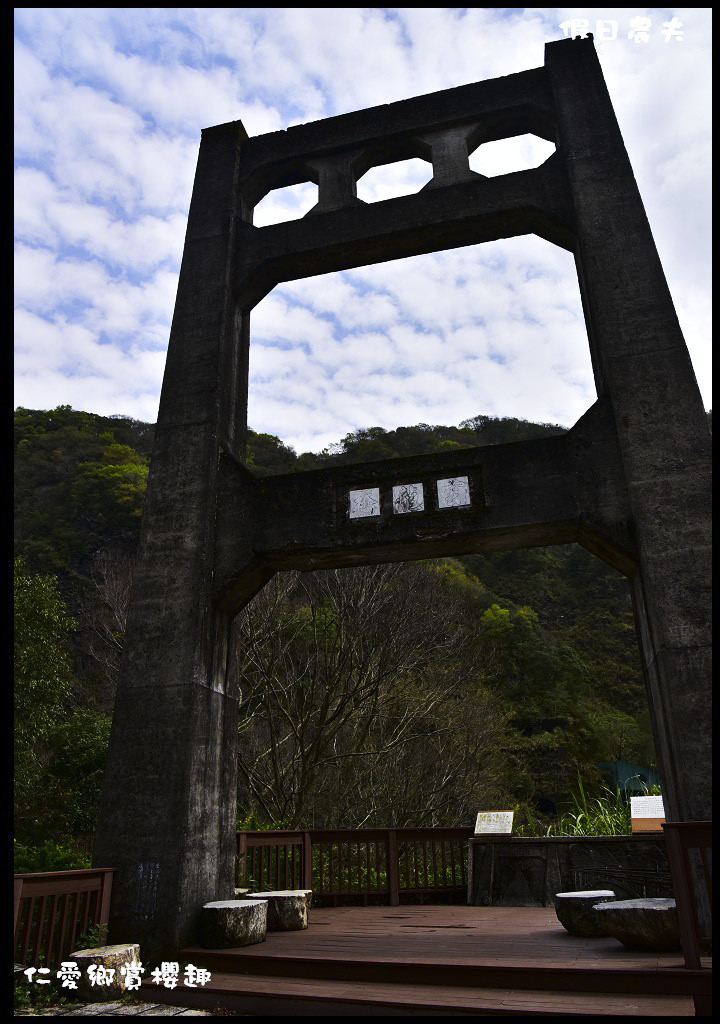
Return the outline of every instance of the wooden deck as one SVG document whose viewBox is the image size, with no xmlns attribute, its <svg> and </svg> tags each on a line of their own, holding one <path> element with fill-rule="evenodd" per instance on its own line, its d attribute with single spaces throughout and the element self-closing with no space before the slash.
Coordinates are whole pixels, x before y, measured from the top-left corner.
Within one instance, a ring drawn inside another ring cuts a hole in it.
<svg viewBox="0 0 720 1024">
<path fill-rule="evenodd" d="M 687 983 L 693 979 L 710 993 L 710 971 L 687 972 L 680 954 L 632 952 L 611 938 L 587 939 L 570 937 L 558 923 L 553 908 L 511 908 L 426 905 L 422 906 L 313 908 L 307 931 L 269 933 L 265 942 L 237 949 L 216 951 L 193 947 L 179 951 L 177 959 L 210 969 L 213 979 L 203 988 L 165 989 L 145 980 L 141 992 L 147 999 L 199 1007 L 223 1006 L 254 1015 L 300 1016 L 305 1015 L 623 1015 L 692 1016 L 696 1014 Z"/>
</svg>

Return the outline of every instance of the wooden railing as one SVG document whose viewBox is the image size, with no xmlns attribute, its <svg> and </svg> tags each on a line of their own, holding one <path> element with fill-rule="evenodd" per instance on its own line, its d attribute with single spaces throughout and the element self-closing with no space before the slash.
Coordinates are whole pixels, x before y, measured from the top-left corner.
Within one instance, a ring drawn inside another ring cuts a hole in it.
<svg viewBox="0 0 720 1024">
<path fill-rule="evenodd" d="M 710 858 L 712 851 L 712 823 L 708 821 L 693 822 L 664 822 L 662 827 L 666 837 L 666 847 L 676 901 L 685 962 L 688 967 L 701 968 L 700 949 L 709 936 L 703 936 L 697 905 L 703 905 L 710 912 L 712 905 L 712 884 Z M 691 867 L 691 851 L 696 851 L 692 858 L 697 862 Z"/>
<path fill-rule="evenodd" d="M 107 925 L 114 868 L 90 869 L 27 874 L 15 874 L 14 879 L 14 962 L 26 967 L 30 966 L 56 968 L 75 948 L 75 944 L 80 936 L 94 926 Z"/>
<path fill-rule="evenodd" d="M 702 969 L 701 948 L 710 954 L 711 932 L 712 889 L 711 863 L 712 847 L 712 821 L 694 821 L 690 822 L 664 822 L 662 827 L 666 837 L 666 846 L 676 902 L 682 947 L 686 967 L 692 970 Z M 696 1016 L 711 1016 L 711 997 L 703 993 L 693 992 Z M 699 907 L 704 909 L 701 917 Z"/>
<path fill-rule="evenodd" d="M 403 896 L 465 895 L 467 886 L 466 859 L 467 840 L 473 835 L 473 827 L 450 828 L 343 829 L 297 831 L 237 832 L 237 885 L 262 891 L 290 888 L 311 888 L 314 894 L 337 902 L 347 897 L 378 898 L 396 907 Z"/>
<path fill-rule="evenodd" d="M 281 831 L 265 832 L 246 831 L 237 833 L 236 884 L 241 887 L 249 887 L 258 891 L 269 891 L 281 889 L 312 889 L 311 878 L 310 833 L 304 832 Z"/>
</svg>

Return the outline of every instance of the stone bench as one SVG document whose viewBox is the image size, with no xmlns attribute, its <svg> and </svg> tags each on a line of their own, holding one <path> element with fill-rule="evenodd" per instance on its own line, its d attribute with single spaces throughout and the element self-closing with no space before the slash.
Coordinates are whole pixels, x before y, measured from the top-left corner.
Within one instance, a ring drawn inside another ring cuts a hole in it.
<svg viewBox="0 0 720 1024">
<path fill-rule="evenodd" d="M 610 890 L 590 890 L 586 891 L 564 892 L 555 894 L 554 904 L 558 920 L 569 934 L 584 937 L 598 937 L 606 934 L 601 928 L 599 922 L 592 911 L 595 904 L 615 899 L 615 892 Z"/>
<path fill-rule="evenodd" d="M 200 919 L 201 946 L 212 949 L 231 948 L 262 942 L 266 937 L 268 910 L 267 901 L 258 899 L 216 901 L 205 904 L 202 908 Z"/>
<path fill-rule="evenodd" d="M 276 891 L 251 893 L 250 899 L 265 900 L 268 906 L 267 927 L 269 931 L 300 930 L 308 928 L 308 914 L 313 890 L 280 890 Z"/>
<path fill-rule="evenodd" d="M 670 898 L 641 898 L 628 900 L 600 903 L 594 907 L 593 913 L 604 933 L 616 939 L 627 947 L 660 951 L 674 951 L 680 949 L 680 934 L 675 900 Z"/>
</svg>

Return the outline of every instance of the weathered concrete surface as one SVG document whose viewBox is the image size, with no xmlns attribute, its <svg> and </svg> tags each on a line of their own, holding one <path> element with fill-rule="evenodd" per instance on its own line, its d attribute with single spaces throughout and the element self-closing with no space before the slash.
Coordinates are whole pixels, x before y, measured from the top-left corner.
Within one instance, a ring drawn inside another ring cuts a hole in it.
<svg viewBox="0 0 720 1024">
<path fill-rule="evenodd" d="M 140 946 L 136 943 L 128 943 L 75 951 L 69 954 L 67 960 L 76 963 L 81 976 L 76 979 L 77 990 L 71 990 L 79 999 L 92 1001 L 117 999 L 127 993 L 126 979 L 121 970 L 135 963 L 140 963 Z M 92 969 L 92 975 L 100 982 L 102 977 L 112 971 L 112 978 L 109 984 L 93 983 L 87 969 Z"/>
<path fill-rule="evenodd" d="M 308 919 L 312 896 L 312 890 L 280 890 L 250 894 L 249 899 L 262 899 L 266 901 L 268 906 L 267 917 L 267 931 L 302 930 L 308 928 Z"/>
<path fill-rule="evenodd" d="M 201 944 L 211 949 L 231 948 L 259 943 L 265 940 L 267 931 L 268 905 L 266 901 L 258 899 L 214 901 L 204 905 L 201 912 L 200 925 Z"/>
<path fill-rule="evenodd" d="M 578 541 L 625 573 L 633 571 L 635 553 L 629 509 L 609 402 L 601 399 L 566 435 L 434 455 L 424 455 L 255 479 L 230 459 L 222 460 L 220 474 L 220 504 L 217 527 L 216 590 L 218 602 L 243 605 L 247 589 L 256 587 L 256 577 L 247 561 L 246 543 L 251 542 L 254 562 L 260 559 L 270 569 L 326 568 L 484 551 Z M 436 480 L 461 474 L 469 478 L 470 506 L 444 509 L 437 508 Z M 423 512 L 397 516 L 392 507 L 392 487 L 409 481 L 423 483 L 426 505 Z M 373 487 L 380 489 L 380 516 L 366 519 L 349 518 L 349 490 Z M 238 520 L 247 521 L 247 531 L 238 534 Z"/>
<path fill-rule="evenodd" d="M 601 929 L 599 919 L 592 913 L 594 905 L 615 899 L 615 893 L 610 890 L 596 890 L 573 892 L 557 893 L 554 900 L 556 913 L 558 920 L 569 934 L 585 937 L 601 936 L 605 934 Z"/>
<path fill-rule="evenodd" d="M 577 541 L 630 577 L 668 820 L 710 819 L 710 437 L 697 384 L 591 38 L 548 43 L 544 67 L 248 139 L 239 120 L 203 131 L 170 339 L 98 827 L 94 862 L 116 866 L 110 924 L 112 941 L 141 941 L 143 956 L 158 956 L 192 942 L 200 905 L 233 888 L 237 704 L 226 683 L 230 618 L 280 569 L 329 567 Z M 258 480 L 245 467 L 250 308 L 279 281 L 530 232 L 574 252 L 599 400 L 567 435 L 519 444 Z M 470 171 L 466 153 L 477 144 L 528 131 L 555 142 L 556 153 L 537 169 L 487 179 Z M 415 155 L 432 162 L 433 180 L 418 194 L 372 205 L 357 202 L 356 180 L 369 166 Z M 252 225 L 252 207 L 271 189 L 310 179 L 318 182 L 319 202 L 308 218 L 263 228 Z M 467 475 L 471 505 L 440 510 L 432 500 L 438 478 Z M 427 499 L 424 512 L 393 515 L 392 486 L 422 482 Z M 349 489 L 379 487 L 380 515 L 371 519 L 348 519 Z"/>
<path fill-rule="evenodd" d="M 555 906 L 555 893 L 584 890 L 612 889 L 620 900 L 646 896 L 664 897 L 672 894 L 672 884 L 667 857 L 664 837 L 631 836 L 518 838 L 509 836 L 472 837 L 469 842 L 468 903 L 477 906 Z"/>
<path fill-rule="evenodd" d="M 225 650 L 228 622 L 211 601 L 218 446 L 244 456 L 245 428 L 236 411 L 242 404 L 242 327 L 228 289 L 227 268 L 238 201 L 234 189 L 238 148 L 245 135 L 240 122 L 204 133 L 188 223 L 128 621 L 122 668 L 110 741 L 94 858 L 120 868 L 114 879 L 109 935 L 115 941 L 140 940 L 143 956 L 170 954 L 193 939 L 202 904 L 233 888 L 237 722 L 237 701 L 225 688 Z"/>
<path fill-rule="evenodd" d="M 692 366 L 592 42 L 580 40 L 580 45 L 547 44 L 546 66 L 552 81 L 556 115 L 574 207 L 578 265 L 598 394 L 610 397 L 625 477 L 638 556 L 632 587 L 648 681 L 656 747 L 665 786 L 664 799 L 668 820 L 711 819 L 710 760 L 710 559 L 711 441 Z"/>
<path fill-rule="evenodd" d="M 680 939 L 679 926 L 675 900 L 670 898 L 648 898 L 624 901 L 603 902 L 596 905 L 593 912 L 603 933 L 615 938 L 630 948 L 638 948 L 662 951 L 672 951 L 680 948 Z"/>
</svg>

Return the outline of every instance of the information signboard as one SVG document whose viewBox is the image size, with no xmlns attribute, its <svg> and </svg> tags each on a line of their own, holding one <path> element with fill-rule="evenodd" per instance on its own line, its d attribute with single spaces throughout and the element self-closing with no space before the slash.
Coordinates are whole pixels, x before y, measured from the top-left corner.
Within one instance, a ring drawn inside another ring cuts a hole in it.
<svg viewBox="0 0 720 1024">
<path fill-rule="evenodd" d="M 632 833 L 650 832 L 661 831 L 661 826 L 665 819 L 663 800 L 661 795 L 649 796 L 631 797 L 631 811 Z"/>
<path fill-rule="evenodd" d="M 496 811 L 482 812 L 478 813 L 475 828 L 475 835 L 492 834 L 510 834 L 512 830 L 513 817 L 514 813 L 511 809 L 510 811 Z"/>
</svg>

